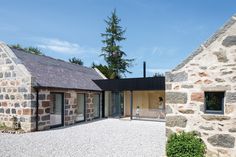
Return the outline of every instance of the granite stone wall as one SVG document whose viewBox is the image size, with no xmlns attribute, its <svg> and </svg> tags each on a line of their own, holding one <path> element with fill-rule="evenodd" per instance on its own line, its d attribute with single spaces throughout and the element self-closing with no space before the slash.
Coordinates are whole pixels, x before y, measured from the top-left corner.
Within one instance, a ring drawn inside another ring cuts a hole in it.
<svg viewBox="0 0 236 157">
<path fill-rule="evenodd" d="M 50 129 L 50 91 L 46 89 L 39 89 L 38 91 L 38 130 L 45 130 Z M 37 97 L 37 93 L 35 89 L 34 90 L 35 99 Z M 35 112 L 35 117 L 37 113 L 37 112 Z"/>
<path fill-rule="evenodd" d="M 35 130 L 35 117 L 34 115 L 36 103 L 33 99 L 35 99 L 34 95 L 31 92 L 31 85 L 33 79 L 29 73 L 26 69 L 7 46 L 3 43 L 0 43 L 0 124 L 4 124 L 8 127 L 13 127 L 13 120 L 17 118 L 17 121 L 20 125 L 23 130 L 27 131 L 31 131 Z"/>
<path fill-rule="evenodd" d="M 85 112 L 86 117 L 85 121 L 90 121 L 94 119 L 94 105 L 93 98 L 94 94 L 102 94 L 99 92 L 84 91 L 76 90 L 67 90 L 55 89 L 51 89 L 47 88 L 49 89 L 40 89 L 39 92 L 39 106 L 38 113 L 39 117 L 38 130 L 45 130 L 50 129 L 51 124 L 50 123 L 50 108 L 51 102 L 50 104 L 51 98 L 51 93 L 63 93 L 64 95 L 64 124 L 65 126 L 75 124 L 76 122 L 76 118 L 77 114 L 76 111 L 78 107 L 77 104 L 78 99 L 77 96 L 78 93 L 82 93 L 85 94 L 86 110 L 86 114 Z M 100 104 L 101 106 L 101 101 Z"/>
<path fill-rule="evenodd" d="M 14 127 L 13 122 L 17 121 L 20 125 L 21 129 L 27 132 L 36 130 L 36 121 L 38 121 L 38 130 L 43 130 L 50 129 L 50 110 L 51 92 L 59 92 L 64 94 L 64 125 L 70 125 L 75 123 L 76 121 L 77 97 L 77 93 L 85 93 L 86 101 L 86 121 L 94 120 L 94 106 L 93 97 L 97 92 L 74 90 L 48 89 L 39 89 L 35 88 L 35 83 L 34 79 L 29 72 L 21 62 L 6 44 L 0 42 L 0 124 L 9 127 Z M 38 117 L 37 114 L 37 96 L 38 98 Z M 97 93 L 101 94 L 100 92 Z"/>
<path fill-rule="evenodd" d="M 166 131 L 168 137 L 172 132 L 188 131 L 195 131 L 203 140 L 207 146 L 208 151 L 207 152 L 208 156 L 223 157 L 236 157 L 236 151 L 235 141 L 236 137 L 236 17 L 232 17 L 232 19 L 218 32 L 209 40 L 204 44 L 192 55 L 175 69 L 172 71 L 166 74 Z M 221 91 L 225 92 L 224 105 L 224 114 L 207 114 L 204 110 L 204 91 Z"/>
</svg>

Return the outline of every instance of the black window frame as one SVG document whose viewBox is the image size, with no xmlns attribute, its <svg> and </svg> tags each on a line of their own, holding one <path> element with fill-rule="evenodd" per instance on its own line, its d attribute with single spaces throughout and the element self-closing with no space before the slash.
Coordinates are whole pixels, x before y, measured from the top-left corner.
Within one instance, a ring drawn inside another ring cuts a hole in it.
<svg viewBox="0 0 236 157">
<path fill-rule="evenodd" d="M 65 94 L 62 92 L 51 92 L 50 95 L 60 94 L 62 96 L 62 100 L 61 113 L 61 124 L 57 124 L 53 125 L 50 124 L 50 128 L 55 128 L 64 126 L 65 122 L 64 118 L 65 116 Z M 52 114 L 54 113 L 50 113 L 50 115 Z"/>
<path fill-rule="evenodd" d="M 224 114 L 224 110 L 225 98 L 225 91 L 205 91 L 204 94 L 204 112 L 207 114 Z M 206 102 L 207 104 L 206 100 L 207 101 L 206 97 L 208 96 L 206 95 L 210 93 L 222 93 L 223 94 L 222 99 L 221 106 L 221 110 L 207 110 L 207 105 Z"/>
<path fill-rule="evenodd" d="M 83 95 L 84 99 L 84 120 L 76 121 L 75 119 L 75 123 L 78 123 L 85 122 L 87 117 L 86 116 L 87 112 L 86 114 L 86 107 L 87 109 L 86 104 L 86 93 L 78 93 L 76 94 L 77 100 L 76 106 L 79 107 L 77 106 L 78 104 L 78 96 L 79 94 Z"/>
</svg>

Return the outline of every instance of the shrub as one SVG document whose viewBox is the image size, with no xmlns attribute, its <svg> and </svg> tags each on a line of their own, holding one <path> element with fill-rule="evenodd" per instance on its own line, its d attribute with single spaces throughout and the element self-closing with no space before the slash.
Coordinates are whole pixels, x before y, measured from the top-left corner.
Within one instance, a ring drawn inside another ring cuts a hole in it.
<svg viewBox="0 0 236 157">
<path fill-rule="evenodd" d="M 167 156 L 170 157 L 204 157 L 205 155 L 204 156 L 206 148 L 206 147 L 203 141 L 195 134 L 191 132 L 187 133 L 183 132 L 179 133 L 172 133 L 168 139 L 166 147 Z"/>
<path fill-rule="evenodd" d="M 2 129 L 6 128 L 5 123 L 0 123 L 0 129 Z"/>
</svg>

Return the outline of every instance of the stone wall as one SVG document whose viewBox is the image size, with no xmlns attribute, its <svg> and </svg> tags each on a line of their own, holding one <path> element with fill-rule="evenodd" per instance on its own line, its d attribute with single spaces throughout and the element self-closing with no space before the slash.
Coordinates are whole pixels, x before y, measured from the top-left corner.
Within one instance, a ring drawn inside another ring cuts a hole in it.
<svg viewBox="0 0 236 157">
<path fill-rule="evenodd" d="M 34 115 L 36 102 L 30 100 L 35 98 L 31 93 L 31 85 L 32 79 L 30 74 L 17 58 L 14 54 L 4 43 L 0 43 L 0 123 L 5 125 L 9 127 L 13 127 L 13 118 L 15 117 L 20 124 L 22 129 L 26 131 L 33 131 L 35 128 L 35 117 Z"/>
<path fill-rule="evenodd" d="M 194 131 L 199 134 L 206 144 L 208 149 L 208 156 L 230 156 L 235 157 L 236 151 L 235 141 L 236 135 L 236 23 L 236 19 L 234 16 L 227 24 L 191 56 L 171 72 L 166 74 L 166 110 L 167 114 L 166 119 L 166 131 L 168 137 L 172 132 L 187 131 Z M 224 114 L 206 114 L 204 111 L 204 91 L 225 91 L 224 106 Z"/>
<path fill-rule="evenodd" d="M 90 121 L 94 119 L 94 110 L 93 99 L 93 95 L 98 93 L 100 94 L 102 93 L 96 92 L 85 91 L 75 90 L 71 90 L 51 89 L 40 89 L 39 92 L 39 106 L 38 113 L 39 117 L 38 130 L 45 130 L 50 128 L 50 99 L 51 93 L 63 93 L 64 95 L 64 125 L 71 125 L 76 123 L 76 119 L 77 99 L 77 94 L 80 93 L 84 93 L 86 98 L 85 100 L 86 102 L 86 120 L 84 121 Z"/>
<path fill-rule="evenodd" d="M 38 130 L 45 130 L 50 129 L 50 91 L 46 89 L 40 89 L 42 90 L 38 90 Z M 34 88 L 34 93 L 36 99 L 37 95 L 36 91 Z M 35 117 L 37 113 L 35 111 Z"/>
<path fill-rule="evenodd" d="M 4 124 L 8 127 L 13 127 L 13 119 L 17 119 L 20 124 L 21 128 L 25 131 L 36 131 L 36 122 L 38 118 L 38 130 L 45 130 L 50 128 L 50 97 L 51 92 L 59 92 L 64 93 L 64 124 L 67 125 L 75 124 L 76 116 L 75 114 L 77 106 L 77 93 L 85 93 L 86 97 L 86 120 L 94 120 L 94 115 L 93 96 L 96 92 L 73 90 L 47 89 L 39 89 L 37 95 L 37 91 L 34 87 L 35 81 L 25 67 L 6 44 L 0 42 L 0 125 Z M 37 98 L 38 96 L 38 117 L 36 108 L 37 104 Z"/>
</svg>

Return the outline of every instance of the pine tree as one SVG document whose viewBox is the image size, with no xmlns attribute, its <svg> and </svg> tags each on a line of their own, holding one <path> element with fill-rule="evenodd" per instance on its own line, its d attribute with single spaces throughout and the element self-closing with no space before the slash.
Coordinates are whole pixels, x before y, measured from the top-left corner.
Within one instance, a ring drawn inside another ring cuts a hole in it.
<svg viewBox="0 0 236 157">
<path fill-rule="evenodd" d="M 115 77 L 115 73 L 110 69 L 109 69 L 107 65 L 98 64 L 92 63 L 92 68 L 97 68 L 106 78 L 110 79 L 114 79 Z"/>
<path fill-rule="evenodd" d="M 106 21 L 105 19 L 105 21 L 107 25 L 105 33 L 102 33 L 101 36 L 106 39 L 102 40 L 103 44 L 106 46 L 102 47 L 102 52 L 101 56 L 103 56 L 105 61 L 106 61 L 109 69 L 113 72 L 115 76 L 112 77 L 116 78 L 120 78 L 125 75 L 126 72 L 131 73 L 128 69 L 132 64 L 133 59 L 126 59 L 125 57 L 127 56 L 125 52 L 121 50 L 122 47 L 118 44 L 122 41 L 126 39 L 124 36 L 125 30 L 119 24 L 120 20 L 121 21 L 116 14 L 116 10 L 114 10 L 111 15 Z"/>
</svg>

